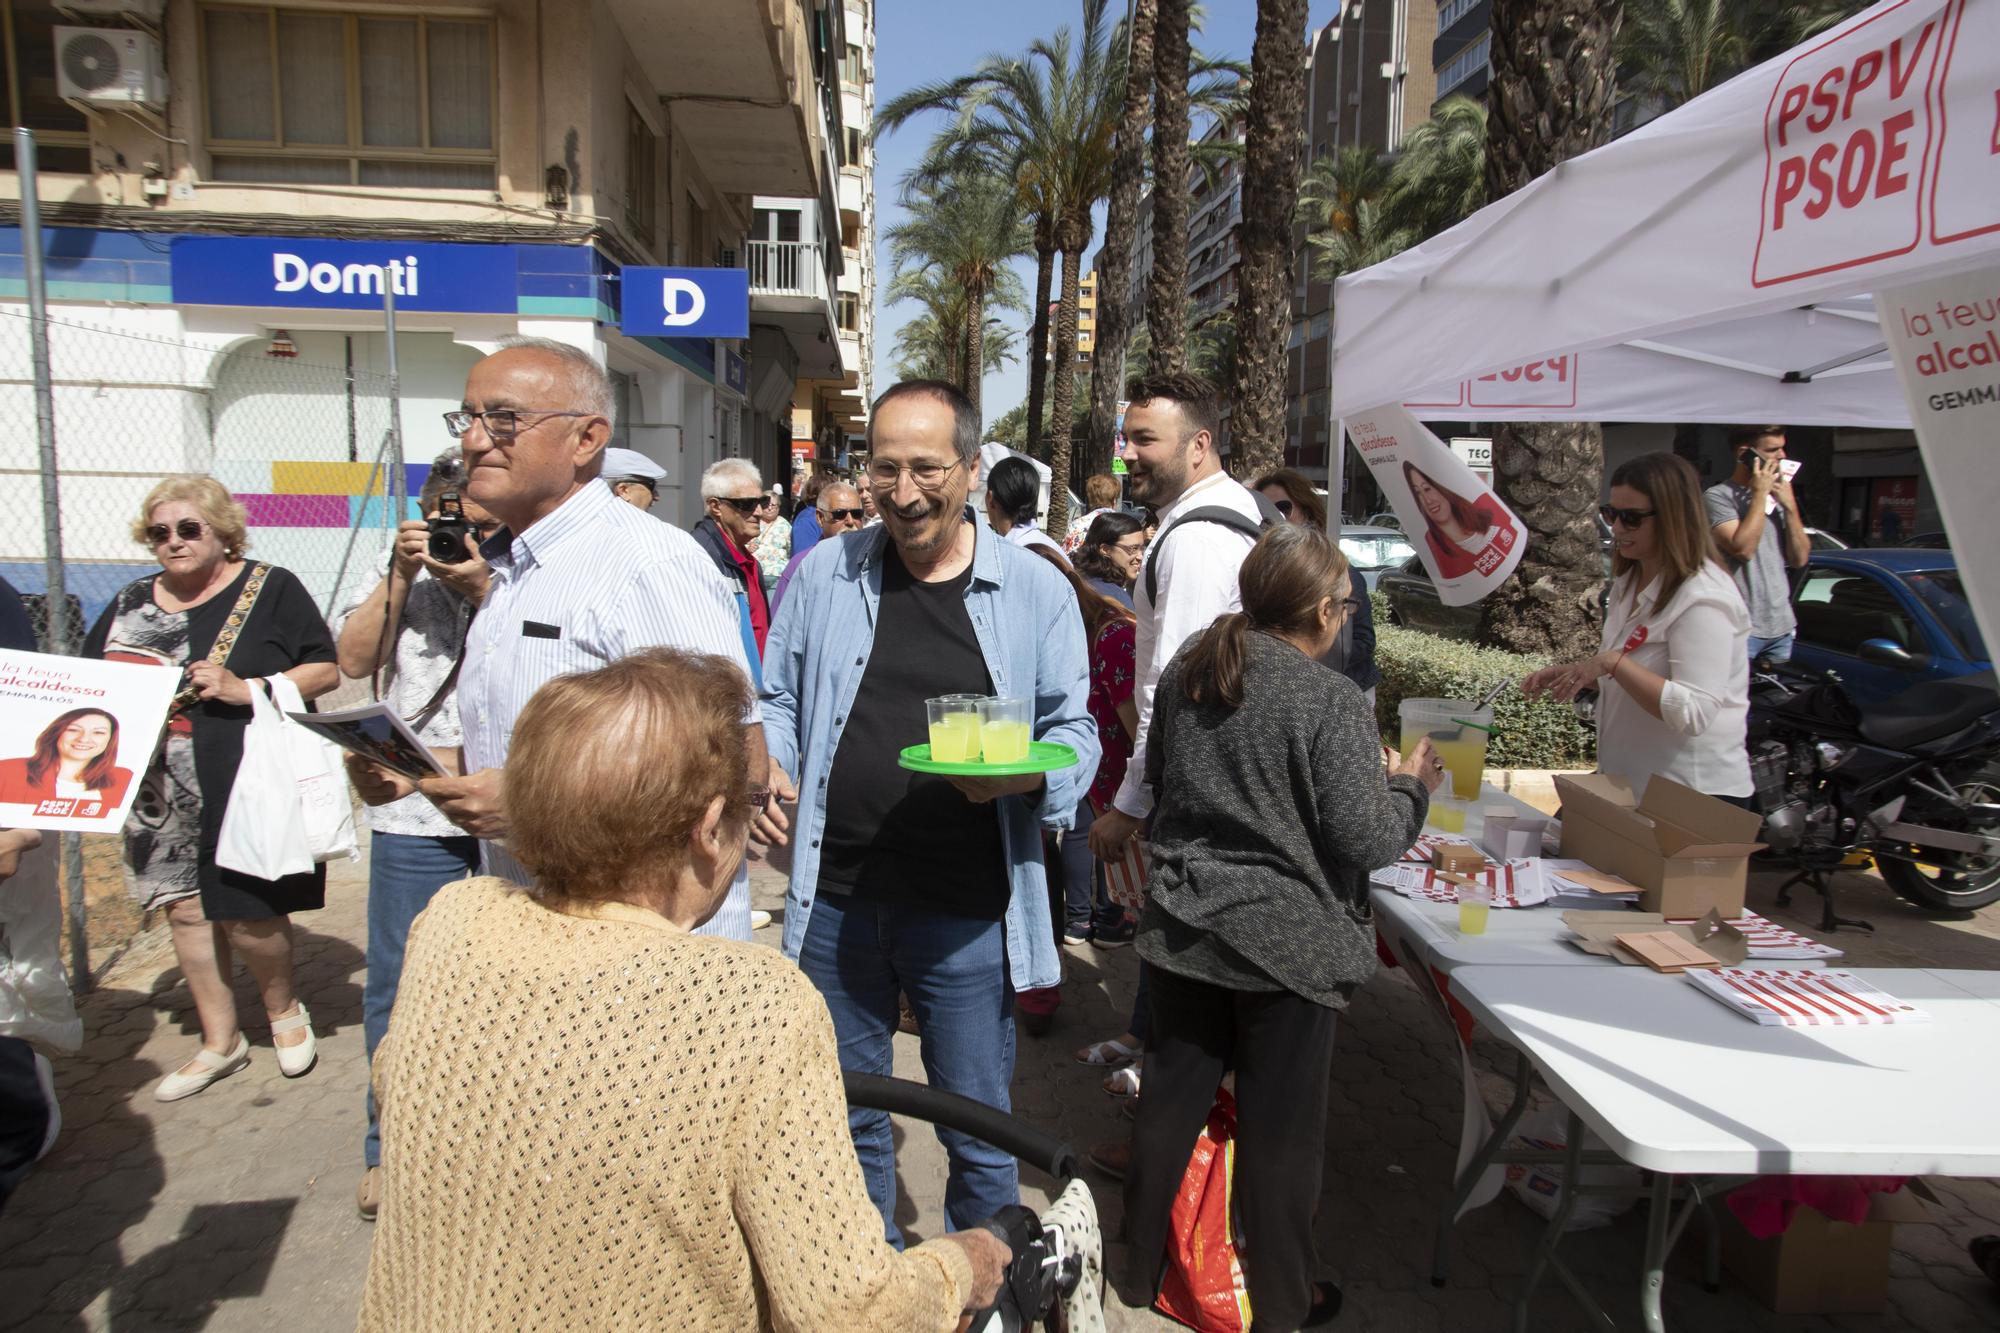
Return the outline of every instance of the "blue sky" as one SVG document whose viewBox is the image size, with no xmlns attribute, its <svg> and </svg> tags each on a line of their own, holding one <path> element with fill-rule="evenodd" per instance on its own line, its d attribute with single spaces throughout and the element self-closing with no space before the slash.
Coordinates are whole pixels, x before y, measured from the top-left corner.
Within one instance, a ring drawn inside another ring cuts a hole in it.
<svg viewBox="0 0 2000 1333">
<path fill-rule="evenodd" d="M 1081 27 L 1082 0 L 876 0 L 876 87 L 878 107 L 918 84 L 969 71 L 988 53 L 1016 53 L 1062 26 Z M 893 350 L 898 330 L 918 312 L 914 303 L 886 304 L 880 294 L 890 279 L 882 236 L 902 217 L 897 187 L 942 123 L 942 117 L 926 117 L 877 142 L 876 170 L 878 251 L 875 388 L 878 393 L 895 381 Z M 1204 25 L 1195 42 L 1205 51 L 1249 61 L 1255 34 L 1256 0 L 1203 0 Z M 1022 332 L 1020 359 L 986 377 L 983 387 L 983 416 L 990 423 L 1022 401 L 1027 391 L 1026 316 L 1002 315 Z M 1333 18 L 1337 0 L 1311 0 L 1310 17 L 1315 28 Z M 1031 298 L 1035 274 L 1032 259 L 1016 263 Z M 1100 206 L 1098 231 L 1084 257 L 1085 266 L 1102 240 Z"/>
</svg>

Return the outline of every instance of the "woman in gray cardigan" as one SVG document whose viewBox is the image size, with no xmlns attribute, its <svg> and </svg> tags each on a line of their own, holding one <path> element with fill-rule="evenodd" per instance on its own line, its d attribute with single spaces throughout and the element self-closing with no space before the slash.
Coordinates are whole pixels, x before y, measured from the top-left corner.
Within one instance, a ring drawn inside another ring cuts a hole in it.
<svg viewBox="0 0 2000 1333">
<path fill-rule="evenodd" d="M 1314 1280 L 1313 1220 L 1318 1200 L 1336 1014 L 1376 967 L 1367 874 L 1394 861 L 1414 843 L 1445 771 L 1427 741 L 1387 771 L 1375 722 L 1353 682 L 1319 662 L 1339 633 L 1350 586 L 1347 562 L 1325 532 L 1296 524 L 1267 531 L 1240 567 L 1241 611 L 1223 616 L 1176 655 L 1159 682 L 1147 749 L 1148 777 L 1156 795 L 1148 899 L 1136 943 L 1151 972 L 1152 1033 L 1125 1191 L 1130 1287 L 1152 1294 L 1163 1272 L 1173 1198 L 1226 1068 L 1235 1070 L 1238 1117 L 1235 1188 L 1250 1301 L 1257 1330 L 1311 1328 L 1330 1321 L 1340 1305 L 1338 1288 Z"/>
</svg>

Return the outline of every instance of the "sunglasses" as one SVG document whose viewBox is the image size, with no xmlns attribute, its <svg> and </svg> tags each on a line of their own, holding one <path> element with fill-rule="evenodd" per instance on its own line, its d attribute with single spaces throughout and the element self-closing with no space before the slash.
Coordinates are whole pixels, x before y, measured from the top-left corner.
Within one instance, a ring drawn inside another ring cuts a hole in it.
<svg viewBox="0 0 2000 1333">
<path fill-rule="evenodd" d="M 836 508 L 823 511 L 831 518 L 836 521 L 849 519 L 857 521 L 865 520 L 866 512 L 863 508 L 846 509 L 842 508 Z"/>
<path fill-rule="evenodd" d="M 1603 504 L 1598 511 L 1600 516 L 1607 525 L 1618 524 L 1630 529 L 1637 529 L 1647 519 L 1656 516 L 1658 510 L 1621 508 Z"/>
<path fill-rule="evenodd" d="M 1283 517 L 1290 518 L 1293 512 L 1293 502 L 1287 498 L 1273 501 L 1274 506 Z"/>
<path fill-rule="evenodd" d="M 753 514 L 767 503 L 766 498 L 761 496 L 745 497 L 724 497 L 712 497 L 732 507 L 739 513 L 745 515 Z"/>
<path fill-rule="evenodd" d="M 171 528 L 164 524 L 153 524 L 146 527 L 144 533 L 149 543 L 156 546 L 164 544 L 172 537 L 177 536 L 184 542 L 198 541 L 206 529 L 204 524 L 196 520 L 184 519 L 179 521 Z"/>
<path fill-rule="evenodd" d="M 758 787 L 747 790 L 744 798 L 753 814 L 763 814 L 771 798 L 772 790 L 768 787 Z"/>
</svg>

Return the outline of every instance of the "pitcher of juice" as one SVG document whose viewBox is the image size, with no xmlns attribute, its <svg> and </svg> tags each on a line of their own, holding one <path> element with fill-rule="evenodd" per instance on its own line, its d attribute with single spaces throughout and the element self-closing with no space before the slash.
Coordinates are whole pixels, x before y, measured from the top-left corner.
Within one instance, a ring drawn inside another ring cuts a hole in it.
<svg viewBox="0 0 2000 1333">
<path fill-rule="evenodd" d="M 931 758 L 937 762 L 968 763 L 979 761 L 981 754 L 979 695 L 952 695 L 926 700 Z"/>
<path fill-rule="evenodd" d="M 981 762 L 991 764 L 1017 763 L 1028 759 L 1030 732 L 1030 701 L 1024 698 L 989 698 L 979 703 Z"/>
<path fill-rule="evenodd" d="M 1474 701 L 1447 699 L 1404 699 L 1399 706 L 1401 754 L 1406 760 L 1420 739 L 1428 737 L 1452 777 L 1452 795 L 1462 800 L 1474 800 L 1479 794 L 1493 717 L 1491 707 L 1476 707 Z"/>
</svg>

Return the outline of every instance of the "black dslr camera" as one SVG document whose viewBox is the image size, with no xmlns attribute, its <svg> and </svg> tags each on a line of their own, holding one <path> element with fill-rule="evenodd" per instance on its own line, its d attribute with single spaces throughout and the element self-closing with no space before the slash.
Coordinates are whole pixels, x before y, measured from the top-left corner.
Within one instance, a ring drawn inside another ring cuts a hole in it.
<svg viewBox="0 0 2000 1333">
<path fill-rule="evenodd" d="M 473 531 L 471 523 L 464 515 L 459 494 L 447 493 L 440 497 L 438 514 L 427 520 L 428 538 L 427 550 L 430 557 L 440 563 L 456 564 L 466 562 L 472 558 L 465 548 L 465 540 Z"/>
</svg>

